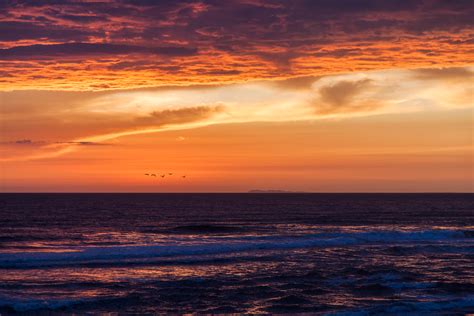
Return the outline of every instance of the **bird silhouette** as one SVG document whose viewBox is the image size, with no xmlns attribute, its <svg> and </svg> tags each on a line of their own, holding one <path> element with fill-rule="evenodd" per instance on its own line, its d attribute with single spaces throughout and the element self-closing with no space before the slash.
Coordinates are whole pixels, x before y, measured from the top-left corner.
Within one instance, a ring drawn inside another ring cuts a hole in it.
<svg viewBox="0 0 474 316">
<path fill-rule="evenodd" d="M 164 174 L 160 176 L 163 178 L 166 176 Z"/>
<path fill-rule="evenodd" d="M 174 174 L 172 173 L 167 174 L 170 175 L 170 176 Z"/>
<path fill-rule="evenodd" d="M 182 178 L 186 178 L 186 175 L 183 175 Z"/>
<path fill-rule="evenodd" d="M 150 174 L 146 173 L 143 175 L 150 176 L 148 175 Z"/>
<path fill-rule="evenodd" d="M 151 176 L 156 177 L 156 174 L 151 174 Z"/>
</svg>

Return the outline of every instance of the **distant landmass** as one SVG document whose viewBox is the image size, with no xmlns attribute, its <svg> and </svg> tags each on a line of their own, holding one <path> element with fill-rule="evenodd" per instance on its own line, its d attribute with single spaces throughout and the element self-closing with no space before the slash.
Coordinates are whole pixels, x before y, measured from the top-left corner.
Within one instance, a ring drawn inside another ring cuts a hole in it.
<svg viewBox="0 0 474 316">
<path fill-rule="evenodd" d="M 306 193 L 308 192 L 301 191 L 297 191 L 279 190 L 271 189 L 267 190 L 259 189 L 252 189 L 254 190 L 249 190 L 248 193 Z"/>
</svg>

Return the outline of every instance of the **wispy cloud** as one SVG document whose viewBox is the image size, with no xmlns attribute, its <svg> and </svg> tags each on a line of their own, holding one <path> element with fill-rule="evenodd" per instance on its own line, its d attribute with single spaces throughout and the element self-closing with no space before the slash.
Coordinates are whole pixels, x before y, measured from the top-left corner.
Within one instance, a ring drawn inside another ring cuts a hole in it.
<svg viewBox="0 0 474 316">
<path fill-rule="evenodd" d="M 370 111 L 378 107 L 383 105 L 382 102 L 375 102 L 372 100 L 365 100 L 356 102 L 356 98 L 368 92 L 372 88 L 373 80 L 365 78 L 367 79 L 360 79 L 352 81 L 346 80 L 342 80 L 333 84 L 329 84 L 321 87 L 318 90 L 318 98 L 314 101 L 315 103 L 316 112 L 320 114 L 324 114 L 352 112 Z"/>
<path fill-rule="evenodd" d="M 99 145 L 121 137 L 174 130 L 184 130 L 217 124 L 253 122 L 274 122 L 350 118 L 355 116 L 424 111 L 440 111 L 472 107 L 472 86 L 470 80 L 452 80 L 472 73 L 472 68 L 441 69 L 431 69 L 375 71 L 320 77 L 311 77 L 284 81 L 264 82 L 260 81 L 222 86 L 218 86 L 136 90 L 101 93 L 87 93 L 67 95 L 63 92 L 40 93 L 45 98 L 34 98 L 34 91 L 25 95 L 25 91 L 3 93 L 7 111 L 0 121 L 5 131 L 3 141 L 19 140 L 21 145 L 33 144 L 31 135 L 55 141 L 35 146 L 34 152 L 15 155 L 4 159 L 35 159 L 61 155 L 78 149 L 82 146 Z M 62 102 L 52 103 L 55 94 L 69 102 L 70 106 L 65 108 Z M 43 111 L 29 111 L 29 108 L 39 109 Z M 10 104 L 23 104 L 16 108 Z M 26 95 L 29 103 L 23 103 Z"/>
<path fill-rule="evenodd" d="M 445 68 L 422 68 L 413 70 L 413 72 L 417 78 L 424 80 L 442 80 L 446 81 L 457 80 L 465 80 L 470 81 L 474 80 L 474 72 L 471 68 L 465 67 L 455 67 L 449 68 L 443 67 Z"/>
<path fill-rule="evenodd" d="M 180 124 L 204 120 L 210 117 L 215 114 L 224 111 L 224 105 L 206 106 L 201 105 L 201 106 L 192 107 L 177 109 L 169 109 L 157 111 L 153 111 L 146 116 L 139 117 L 136 119 L 137 125 L 150 126 L 156 126 L 174 124 Z"/>
</svg>

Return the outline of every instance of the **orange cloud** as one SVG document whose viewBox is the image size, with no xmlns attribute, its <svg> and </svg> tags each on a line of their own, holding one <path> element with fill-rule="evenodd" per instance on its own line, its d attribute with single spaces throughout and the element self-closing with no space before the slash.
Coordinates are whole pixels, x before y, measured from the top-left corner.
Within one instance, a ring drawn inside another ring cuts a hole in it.
<svg viewBox="0 0 474 316">
<path fill-rule="evenodd" d="M 473 35 L 472 8 L 470 2 L 422 1 L 350 1 L 336 4 L 331 1 L 297 1 L 291 4 L 285 1 L 268 2 L 231 0 L 224 3 L 199 0 L 186 2 L 88 2 L 64 1 L 53 6 L 46 3 L 29 4 L 14 1 L 3 4 L 0 20 L 0 90 L 35 89 L 76 90 L 103 90 L 173 85 L 242 83 L 247 81 L 290 78 L 393 68 L 430 68 L 434 66 L 464 66 L 472 64 Z"/>
<path fill-rule="evenodd" d="M 367 100 L 362 103 L 354 103 L 353 98 L 359 95 L 372 86 L 374 80 L 368 79 L 362 79 L 354 81 L 340 81 L 332 85 L 327 85 L 320 88 L 318 92 L 321 103 L 315 105 L 318 114 L 326 114 L 342 112 L 349 112 L 368 111 L 382 105 L 382 103 L 376 104 L 373 101 L 369 102 Z M 318 103 L 318 101 L 314 102 Z"/>
</svg>

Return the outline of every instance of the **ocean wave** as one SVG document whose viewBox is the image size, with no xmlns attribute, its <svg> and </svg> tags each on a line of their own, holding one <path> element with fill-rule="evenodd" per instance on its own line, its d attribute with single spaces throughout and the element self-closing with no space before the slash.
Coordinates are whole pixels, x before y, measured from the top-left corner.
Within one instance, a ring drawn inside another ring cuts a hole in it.
<svg viewBox="0 0 474 316">
<path fill-rule="evenodd" d="M 11 312 L 23 312 L 39 310 L 55 310 L 70 307 L 79 304 L 88 303 L 97 299 L 85 298 L 57 299 L 43 299 L 21 298 L 4 297 L 0 297 L 0 311 Z"/>
<path fill-rule="evenodd" d="M 212 225 L 206 224 L 208 225 L 189 225 L 179 226 L 172 228 L 169 232 L 174 233 L 203 234 L 210 234 L 227 233 L 242 232 L 243 228 L 239 227 L 223 225 Z"/>
<path fill-rule="evenodd" d="M 54 298 L 51 297 L 39 298 L 28 296 L 21 297 L 13 296 L 0 295 L 0 315 L 6 314 L 4 315 L 22 313 L 38 312 L 45 311 L 67 312 L 67 314 L 70 314 L 70 309 L 80 306 L 89 306 L 93 305 L 100 306 L 116 306 L 118 303 L 126 301 L 130 298 L 130 295 L 118 294 L 113 295 L 81 296 L 62 297 Z"/>
<path fill-rule="evenodd" d="M 335 312 L 327 314 L 332 316 L 367 315 L 426 315 L 441 314 L 445 315 L 447 311 L 451 315 L 464 315 L 471 312 L 474 308 L 474 296 L 470 295 L 463 298 L 455 299 L 442 299 L 430 301 L 416 302 L 401 302 L 368 308 L 359 308 L 346 311 Z"/>
<path fill-rule="evenodd" d="M 126 263 L 160 258 L 184 256 L 214 255 L 253 251 L 295 249 L 317 247 L 345 246 L 363 244 L 441 244 L 456 241 L 472 244 L 472 232 L 457 230 L 428 230 L 426 231 L 386 231 L 322 233 L 299 236 L 248 236 L 221 238 L 213 238 L 207 237 L 198 242 L 193 239 L 186 241 L 182 239 L 176 240 L 172 238 L 166 243 L 128 246 L 76 247 L 60 252 L 38 252 L 0 253 L 0 268 L 16 268 L 82 264 L 93 263 L 121 262 Z"/>
</svg>

